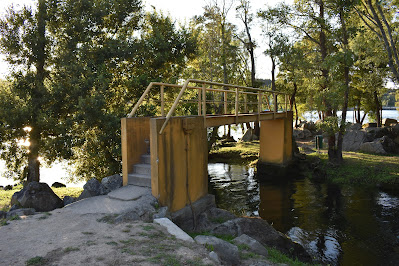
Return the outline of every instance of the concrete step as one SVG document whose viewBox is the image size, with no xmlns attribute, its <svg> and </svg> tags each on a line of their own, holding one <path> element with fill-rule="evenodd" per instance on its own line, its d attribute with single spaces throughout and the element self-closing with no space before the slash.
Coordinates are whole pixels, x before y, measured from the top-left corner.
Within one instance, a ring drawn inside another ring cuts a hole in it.
<svg viewBox="0 0 399 266">
<path fill-rule="evenodd" d="M 149 164 L 135 164 L 133 167 L 134 173 L 145 175 L 147 175 L 151 176 L 151 165 Z"/>
<path fill-rule="evenodd" d="M 145 164 L 150 164 L 151 162 L 151 155 L 149 154 L 144 154 L 146 155 L 142 155 L 141 158 L 141 162 Z"/>
<path fill-rule="evenodd" d="M 146 175 L 134 173 L 128 175 L 128 184 L 131 185 L 146 187 L 151 187 L 151 177 L 150 175 Z"/>
</svg>

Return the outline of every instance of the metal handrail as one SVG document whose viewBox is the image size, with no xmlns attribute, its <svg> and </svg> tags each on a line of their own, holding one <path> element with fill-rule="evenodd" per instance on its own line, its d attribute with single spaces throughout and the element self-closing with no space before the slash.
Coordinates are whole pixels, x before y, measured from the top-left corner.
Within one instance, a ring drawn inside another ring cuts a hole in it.
<svg viewBox="0 0 399 266">
<path fill-rule="evenodd" d="M 273 94 L 274 104 L 274 108 L 273 113 L 277 113 L 277 94 L 285 95 L 285 111 L 288 107 L 287 100 L 290 96 L 286 93 L 250 87 L 207 81 L 192 79 L 187 79 L 183 85 L 171 84 L 156 82 L 151 82 L 147 87 L 143 94 L 133 108 L 128 117 L 133 117 L 133 116 L 150 91 L 153 86 L 161 86 L 161 112 L 164 117 L 164 87 L 181 88 L 181 89 L 166 117 L 165 121 L 161 128 L 159 134 L 162 134 L 167 124 L 177 107 L 186 89 L 193 89 L 198 90 L 198 114 L 200 115 L 202 107 L 203 116 L 206 117 L 206 91 L 214 91 L 224 93 L 225 97 L 225 100 L 219 102 L 224 102 L 225 106 L 225 113 L 227 109 L 227 103 L 235 103 L 235 115 L 238 116 L 239 105 L 237 104 L 242 103 L 239 99 L 239 94 L 244 94 L 245 98 L 245 111 L 248 104 L 252 104 L 252 102 L 246 102 L 246 95 L 258 95 L 258 115 L 260 115 L 262 102 L 262 95 L 268 93 Z M 235 93 L 235 101 L 227 101 L 227 93 Z M 220 86 L 224 88 L 222 89 L 206 88 L 206 85 Z M 188 86 L 189 83 L 202 84 L 202 87 Z M 255 92 L 239 91 L 239 89 L 251 90 Z M 270 111 L 272 109 L 268 101 L 266 101 Z M 232 88 L 236 90 L 228 90 L 225 88 Z M 200 92 L 200 91 L 202 91 L 202 98 Z"/>
</svg>

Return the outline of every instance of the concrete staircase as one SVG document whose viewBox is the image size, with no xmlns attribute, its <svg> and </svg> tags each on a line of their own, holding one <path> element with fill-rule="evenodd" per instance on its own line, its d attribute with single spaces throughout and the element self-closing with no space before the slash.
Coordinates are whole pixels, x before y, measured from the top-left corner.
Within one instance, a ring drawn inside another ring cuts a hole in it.
<svg viewBox="0 0 399 266">
<path fill-rule="evenodd" d="M 151 187 L 151 159 L 150 154 L 146 154 L 141 156 L 141 163 L 133 165 L 133 173 L 128 174 L 128 184 L 131 185 L 139 186 L 144 187 Z"/>
</svg>

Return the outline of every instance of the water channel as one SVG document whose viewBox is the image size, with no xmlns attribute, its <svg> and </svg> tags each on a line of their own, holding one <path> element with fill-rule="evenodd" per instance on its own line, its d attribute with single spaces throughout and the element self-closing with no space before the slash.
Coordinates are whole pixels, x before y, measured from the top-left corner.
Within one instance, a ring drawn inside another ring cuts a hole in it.
<svg viewBox="0 0 399 266">
<path fill-rule="evenodd" d="M 288 180 L 260 181 L 263 177 L 257 177 L 255 169 L 245 166 L 220 163 L 212 163 L 207 166 L 210 179 L 210 192 L 215 195 L 218 207 L 229 210 L 239 215 L 259 216 L 266 220 L 278 230 L 286 234 L 295 241 L 303 245 L 316 261 L 323 264 L 342 265 L 398 265 L 399 259 L 399 193 L 366 187 L 352 186 L 341 186 L 316 183 L 306 178 L 299 177 Z"/>
</svg>

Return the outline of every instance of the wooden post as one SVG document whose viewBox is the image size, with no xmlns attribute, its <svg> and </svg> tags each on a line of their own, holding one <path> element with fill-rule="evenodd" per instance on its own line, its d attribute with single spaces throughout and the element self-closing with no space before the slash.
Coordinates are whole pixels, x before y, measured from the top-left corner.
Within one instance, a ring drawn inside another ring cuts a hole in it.
<svg viewBox="0 0 399 266">
<path fill-rule="evenodd" d="M 239 92 L 238 88 L 236 88 L 236 92 L 235 103 L 235 113 L 236 119 L 235 117 L 236 123 L 237 125 L 238 120 L 238 116 L 239 108 L 238 104 Z"/>
<path fill-rule="evenodd" d="M 198 89 L 198 116 L 202 115 L 201 114 L 201 89 Z"/>
<path fill-rule="evenodd" d="M 227 92 L 224 92 L 224 114 L 227 114 Z"/>
<path fill-rule="evenodd" d="M 260 121 L 260 115 L 262 108 L 261 99 L 262 95 L 260 91 L 258 93 L 258 121 Z"/>
<path fill-rule="evenodd" d="M 248 113 L 247 102 L 247 94 L 244 93 L 244 112 L 247 113 Z"/>
<path fill-rule="evenodd" d="M 164 87 L 166 86 L 162 85 L 161 85 L 160 89 L 161 95 L 161 116 L 163 117 L 165 116 L 164 107 Z"/>
<path fill-rule="evenodd" d="M 202 89 L 202 103 L 203 107 L 202 109 L 204 120 L 205 125 L 206 123 L 206 88 L 205 84 L 203 84 Z"/>
</svg>

